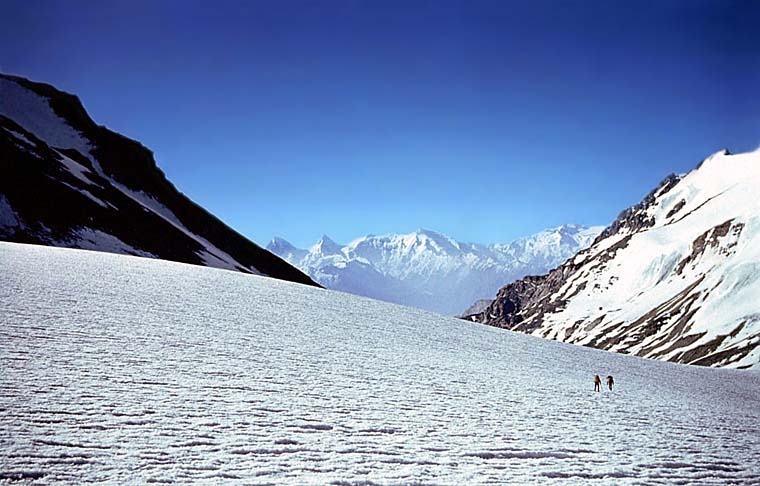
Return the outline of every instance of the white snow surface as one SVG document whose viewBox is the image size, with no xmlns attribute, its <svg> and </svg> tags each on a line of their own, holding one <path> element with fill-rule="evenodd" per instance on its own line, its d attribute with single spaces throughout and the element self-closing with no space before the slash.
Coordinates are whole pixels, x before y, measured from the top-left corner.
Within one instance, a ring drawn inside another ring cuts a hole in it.
<svg viewBox="0 0 760 486">
<path fill-rule="evenodd" d="M 0 242 L 0 480 L 22 479 L 30 483 L 143 483 L 156 482 L 272 484 L 759 484 L 760 478 L 760 373 L 684 366 L 560 343 L 346 294 L 235 272 L 112 254 Z M 592 374 L 615 375 L 615 391 L 592 392 Z"/>
<path fill-rule="evenodd" d="M 298 249 L 282 238 L 274 238 L 266 248 L 308 274 L 325 287 L 451 315 L 459 315 L 477 300 L 494 298 L 498 289 L 509 282 L 530 274 L 543 274 L 590 244 L 603 228 L 578 225 L 564 225 L 504 244 L 485 245 L 459 242 L 449 236 L 430 230 L 420 229 L 412 233 L 361 237 L 344 246 L 335 242 L 325 235 L 308 250 Z"/>
</svg>

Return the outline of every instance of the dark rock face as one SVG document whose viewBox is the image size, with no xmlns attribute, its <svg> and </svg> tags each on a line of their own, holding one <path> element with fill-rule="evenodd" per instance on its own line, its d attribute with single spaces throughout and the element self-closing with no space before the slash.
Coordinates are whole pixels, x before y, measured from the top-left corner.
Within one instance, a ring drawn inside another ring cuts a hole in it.
<svg viewBox="0 0 760 486">
<path fill-rule="evenodd" d="M 712 228 L 695 239 L 691 246 L 691 253 L 679 262 L 675 270 L 676 274 L 681 274 L 687 265 L 697 260 L 705 251 L 706 247 L 719 248 L 720 239 L 728 234 L 731 229 L 736 236 L 741 234 L 744 226 L 742 223 L 732 224 L 733 220 L 728 220 L 721 224 Z M 735 243 L 722 250 L 724 252 L 730 252 L 735 245 Z"/>
<path fill-rule="evenodd" d="M 178 191 L 157 166 L 151 152 L 139 143 L 95 124 L 75 96 L 61 92 L 51 86 L 12 76 L 0 75 L 0 83 L 12 82 L 46 99 L 53 112 L 85 139 L 90 147 L 89 154 L 67 147 L 53 147 L 16 121 L 0 113 L 0 240 L 58 246 L 84 248 L 154 257 L 180 262 L 233 269 L 316 286 L 310 278 L 284 261 L 245 238 Z M 0 92 L 0 96 L 10 96 L 10 92 Z"/>
<path fill-rule="evenodd" d="M 686 203 L 686 199 L 681 199 L 674 207 L 674 208 L 669 211 L 666 216 L 666 219 L 669 219 L 676 214 L 683 208 Z"/>
</svg>

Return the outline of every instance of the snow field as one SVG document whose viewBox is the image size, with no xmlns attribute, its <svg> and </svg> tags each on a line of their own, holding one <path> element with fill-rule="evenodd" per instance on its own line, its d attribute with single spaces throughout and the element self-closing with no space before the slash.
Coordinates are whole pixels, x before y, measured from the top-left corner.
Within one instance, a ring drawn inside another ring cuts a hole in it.
<svg viewBox="0 0 760 486">
<path fill-rule="evenodd" d="M 6 243 L 0 245 L 0 481 L 20 478 L 31 483 L 145 483 L 149 482 L 277 484 L 754 484 L 760 483 L 760 373 L 700 368 L 641 359 L 541 339 L 345 294 L 234 272 L 112 254 Z M 616 389 L 593 393 L 592 374 L 615 375 Z"/>
</svg>

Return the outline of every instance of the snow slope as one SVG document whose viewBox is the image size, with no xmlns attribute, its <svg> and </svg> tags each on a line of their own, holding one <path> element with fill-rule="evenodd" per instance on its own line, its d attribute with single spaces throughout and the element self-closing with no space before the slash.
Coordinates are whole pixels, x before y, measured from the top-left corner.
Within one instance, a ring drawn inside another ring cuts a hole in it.
<svg viewBox="0 0 760 486">
<path fill-rule="evenodd" d="M 760 362 L 760 197 L 760 155 L 759 151 L 735 155 L 724 151 L 713 154 L 688 174 L 669 177 L 639 204 L 627 210 L 587 249 L 545 276 L 524 279 L 502 289 L 490 307 L 472 319 L 549 338 L 647 357 L 708 366 L 757 367 Z"/>
<path fill-rule="evenodd" d="M 415 233 L 360 237 L 344 247 L 325 236 L 308 250 L 298 249 L 282 238 L 274 238 L 266 248 L 305 272 L 325 287 L 451 315 L 459 314 L 476 300 L 493 297 L 501 286 L 526 275 L 544 273 L 589 245 L 603 228 L 577 225 L 565 225 L 505 244 L 483 245 L 459 242 L 448 236 L 429 230 L 418 229 Z"/>
<path fill-rule="evenodd" d="M 760 476 L 760 375 L 753 372 L 693 367 L 643 359 L 551 341 L 346 294 L 235 272 L 113 254 L 0 242 L 0 465 L 0 480 L 23 479 L 31 483 L 124 483 L 363 484 L 759 484 Z M 616 390 L 593 393 L 591 375 L 615 375 Z"/>
<path fill-rule="evenodd" d="M 151 152 L 140 144 L 95 124 L 77 98 L 47 85 L 17 77 L 0 75 L 0 240 L 88 249 L 172 260 L 271 276 L 306 283 L 313 283 L 307 276 L 237 233 L 175 189 L 156 165 Z"/>
</svg>

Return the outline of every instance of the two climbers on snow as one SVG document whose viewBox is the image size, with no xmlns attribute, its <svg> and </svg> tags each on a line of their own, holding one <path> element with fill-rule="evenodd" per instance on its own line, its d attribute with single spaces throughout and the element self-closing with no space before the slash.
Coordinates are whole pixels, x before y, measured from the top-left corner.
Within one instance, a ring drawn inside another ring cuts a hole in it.
<svg viewBox="0 0 760 486">
<path fill-rule="evenodd" d="M 601 379 L 598 374 L 594 374 L 594 391 L 596 392 L 600 392 L 601 390 Z M 610 375 L 606 376 L 606 381 L 610 391 L 612 391 L 614 383 L 614 378 Z"/>
</svg>

